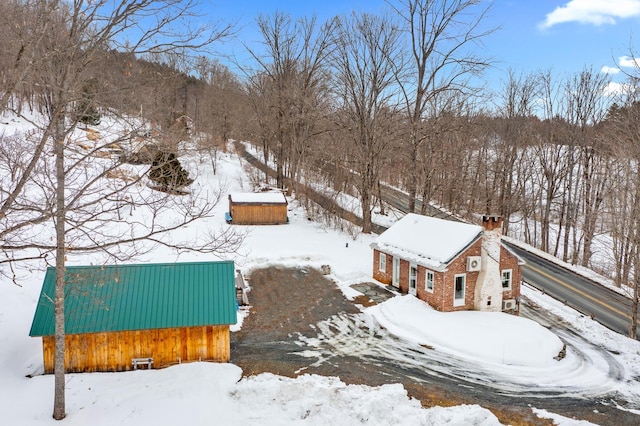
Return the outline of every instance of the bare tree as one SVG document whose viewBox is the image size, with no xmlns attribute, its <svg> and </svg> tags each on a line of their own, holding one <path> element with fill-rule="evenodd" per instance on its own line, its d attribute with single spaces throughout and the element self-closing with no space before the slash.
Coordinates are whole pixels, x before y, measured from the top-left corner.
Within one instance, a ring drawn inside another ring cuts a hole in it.
<svg viewBox="0 0 640 426">
<path fill-rule="evenodd" d="M 604 90 L 608 82 L 606 77 L 586 70 L 561 81 L 553 78 L 550 72 L 542 73 L 539 79 L 542 104 L 541 114 L 543 119 L 536 134 L 537 142 L 534 149 L 536 161 L 542 166 L 538 177 L 540 196 L 539 201 L 540 231 L 539 240 L 540 248 L 555 255 L 560 253 L 563 260 L 576 264 L 580 259 L 583 265 L 589 264 L 592 243 L 598 222 L 598 214 L 607 191 L 610 161 L 597 137 L 596 129 L 605 114 L 607 104 Z"/>
<path fill-rule="evenodd" d="M 249 79 L 250 89 L 255 95 L 266 97 L 263 102 L 255 101 L 254 108 L 262 108 L 255 112 L 268 118 L 259 120 L 261 136 L 273 153 L 276 164 L 277 187 L 285 188 L 284 178 L 288 178 L 291 184 L 295 184 L 302 160 L 314 138 L 324 131 L 319 125 L 326 114 L 329 96 L 327 83 L 326 60 L 330 52 L 333 21 L 319 26 L 315 18 L 303 19 L 293 22 L 289 16 L 281 13 L 277 13 L 270 17 L 262 16 L 257 21 L 267 53 L 262 56 L 249 48 L 250 53 L 259 65 L 259 71 Z"/>
<path fill-rule="evenodd" d="M 568 208 L 563 206 L 572 203 L 571 198 L 567 199 L 567 192 L 572 193 L 573 181 L 566 176 L 572 172 L 573 149 L 566 144 L 567 124 L 563 117 L 564 100 L 561 83 L 555 80 L 550 72 L 544 72 L 539 76 L 540 84 L 541 114 L 542 120 L 535 134 L 535 141 L 533 147 L 535 163 L 539 165 L 540 169 L 533 184 L 531 196 L 537 200 L 537 211 L 540 217 L 540 232 L 534 232 L 533 239 L 530 243 L 539 247 L 546 252 L 551 252 L 551 241 L 552 223 L 559 210 L 563 212 Z M 559 229 L 563 227 L 563 221 L 570 221 L 563 214 L 560 218 Z M 563 207 L 558 207 L 560 202 Z"/>
<path fill-rule="evenodd" d="M 336 113 L 336 121 L 345 137 L 347 168 L 354 170 L 357 175 L 356 184 L 361 204 L 363 221 L 362 230 L 365 234 L 371 232 L 372 197 L 379 177 L 380 169 L 386 155 L 385 151 L 394 135 L 395 106 L 394 101 L 394 65 L 399 59 L 398 33 L 390 18 L 365 14 L 359 15 L 353 14 L 348 18 L 337 19 L 336 44 L 333 60 L 336 96 L 339 103 Z"/>
<path fill-rule="evenodd" d="M 65 417 L 64 369 L 65 335 L 64 331 L 65 265 L 67 253 L 100 250 L 120 260 L 137 251 L 143 241 L 152 241 L 182 249 L 195 248 L 189 243 L 167 243 L 160 238 L 162 234 L 210 214 L 216 200 L 196 202 L 177 201 L 171 208 L 165 196 L 133 194 L 141 177 L 105 180 L 107 176 L 119 171 L 119 163 L 102 159 L 98 154 L 119 140 L 98 141 L 92 146 L 80 147 L 75 139 L 83 111 L 78 111 L 78 105 L 88 108 L 90 104 L 83 104 L 83 87 L 90 76 L 88 72 L 108 49 L 120 49 L 139 54 L 152 50 L 167 51 L 205 47 L 225 34 L 228 28 L 202 28 L 186 34 L 179 23 L 192 17 L 194 2 L 177 0 L 111 0 L 88 1 L 77 0 L 72 2 L 26 0 L 20 3 L 33 10 L 35 19 L 27 23 L 35 28 L 32 34 L 48 36 L 35 38 L 36 44 L 29 46 L 37 60 L 30 70 L 7 87 L 19 96 L 21 87 L 36 84 L 39 105 L 44 109 L 44 125 L 33 121 L 38 136 L 28 157 L 10 157 L 22 163 L 15 179 L 3 181 L 0 205 L 0 216 L 4 219 L 0 229 L 1 251 L 9 256 L 4 262 L 13 262 L 23 249 L 36 250 L 42 255 L 51 253 L 55 256 L 56 286 L 54 305 L 56 343 L 54 411 L 52 416 L 58 420 Z M 233 248 L 238 241 L 233 235 L 213 236 L 198 249 L 211 252 Z M 132 210 L 142 205 L 149 210 L 150 222 L 120 214 L 125 205 Z M 171 221 L 160 221 L 161 214 L 168 211 L 181 212 Z M 54 224 L 55 234 L 46 233 L 48 224 Z M 39 226 L 43 233 L 22 232 Z M 145 28 L 138 27 L 139 22 L 149 23 Z M 35 41 L 31 37 L 21 43 Z M 51 234 L 51 240 L 41 238 Z"/>
<path fill-rule="evenodd" d="M 428 131 L 424 128 L 423 123 L 429 113 L 433 118 L 439 110 L 429 111 L 432 106 L 439 104 L 433 98 L 450 98 L 454 95 L 471 94 L 474 90 L 469 80 L 471 76 L 479 74 L 489 64 L 489 60 L 475 53 L 473 48 L 478 49 L 482 39 L 494 30 L 481 28 L 488 11 L 482 0 L 389 0 L 388 2 L 401 19 L 401 27 L 407 43 L 406 54 L 401 58 L 389 58 L 393 63 L 396 82 L 400 89 L 403 110 L 409 126 L 406 151 L 408 158 L 407 171 L 409 175 L 408 189 L 410 213 L 414 211 L 419 178 L 420 165 L 424 158 L 418 154 L 428 136 Z M 427 203 L 430 199 L 425 199 L 422 203 Z"/>
<path fill-rule="evenodd" d="M 638 157 L 636 153 L 634 140 L 639 130 L 635 124 L 639 116 L 638 107 L 630 97 L 629 101 L 622 99 L 621 105 L 615 104 L 611 107 L 603 125 L 602 134 L 607 135 L 609 151 L 615 159 L 611 175 L 612 185 L 610 196 L 605 198 L 606 210 L 606 215 L 612 238 L 612 253 L 614 264 L 613 279 L 617 286 L 621 287 L 631 281 L 634 254 L 635 250 L 633 232 L 637 215 L 636 209 L 638 208 L 636 198 L 640 196 L 640 188 L 636 186 L 636 181 L 633 177 L 637 172 L 637 165 Z"/>
<path fill-rule="evenodd" d="M 211 61 L 203 76 L 208 88 L 202 101 L 205 105 L 196 105 L 196 110 L 194 116 L 196 123 L 196 127 L 204 130 L 224 143 L 236 133 L 240 127 L 242 105 L 247 103 L 239 80 L 229 69 L 217 61 Z"/>
<path fill-rule="evenodd" d="M 572 127 L 573 138 L 577 149 L 581 172 L 577 204 L 581 207 L 582 224 L 581 228 L 582 248 L 581 266 L 589 266 L 592 255 L 592 245 L 605 194 L 608 190 L 611 162 L 609 156 L 603 149 L 602 141 L 597 134 L 597 127 L 604 118 L 608 108 L 609 99 L 605 92 L 610 80 L 606 75 L 596 72 L 592 69 L 586 69 L 573 77 L 568 83 L 566 90 L 568 101 L 568 120 Z M 574 260 L 580 250 L 574 237 Z"/>
<path fill-rule="evenodd" d="M 200 146 L 211 154 L 211 158 L 215 160 L 218 149 L 226 150 L 226 145 L 230 138 L 240 139 L 248 135 L 245 130 L 247 114 L 252 98 L 246 95 L 243 86 L 237 77 L 224 65 L 217 60 L 206 57 L 199 57 L 194 66 L 194 70 L 199 78 L 191 83 L 186 105 L 186 112 L 193 120 L 193 127 L 189 130 L 195 134 L 207 135 L 200 139 Z M 214 173 L 218 172 L 215 167 Z"/>
<path fill-rule="evenodd" d="M 249 139 L 255 144 L 261 148 L 265 165 L 270 163 L 272 142 L 275 138 L 275 132 L 271 118 L 267 112 L 270 110 L 269 78 L 266 74 L 258 73 L 251 76 L 244 86 L 245 90 L 249 99 L 252 114 L 249 117 L 245 124 L 245 131 Z M 266 169 L 264 173 L 265 184 L 269 185 L 269 175 Z"/>
<path fill-rule="evenodd" d="M 466 180 L 462 180 L 468 173 L 471 159 L 474 155 L 473 149 L 477 146 L 472 142 L 476 136 L 471 137 L 471 117 L 474 113 L 471 109 L 468 97 L 464 94 L 452 92 L 441 92 L 430 97 L 428 110 L 420 126 L 420 130 L 423 135 L 422 147 L 418 154 L 419 163 L 418 167 L 419 177 L 418 186 L 422 200 L 421 207 L 421 214 L 425 214 L 429 203 L 434 200 L 446 206 L 451 210 L 459 213 L 470 205 L 462 198 L 466 195 L 474 196 L 464 189 L 476 187 L 477 181 L 470 183 Z M 402 149 L 406 150 L 407 146 L 403 144 Z M 405 164 L 407 168 L 412 163 Z"/>
<path fill-rule="evenodd" d="M 537 76 L 533 73 L 526 75 L 516 75 L 513 70 L 509 70 L 508 78 L 499 97 L 498 116 L 495 125 L 496 138 L 495 143 L 496 151 L 495 155 L 496 183 L 495 187 L 498 191 L 498 206 L 500 214 L 503 218 L 504 233 L 508 235 L 511 215 L 522 208 L 522 198 L 518 199 L 519 195 L 523 193 L 525 183 L 529 181 L 523 178 L 527 173 L 522 166 L 529 163 L 523 161 L 527 149 L 532 140 L 533 124 L 537 121 L 535 117 L 535 104 L 538 94 Z"/>
</svg>

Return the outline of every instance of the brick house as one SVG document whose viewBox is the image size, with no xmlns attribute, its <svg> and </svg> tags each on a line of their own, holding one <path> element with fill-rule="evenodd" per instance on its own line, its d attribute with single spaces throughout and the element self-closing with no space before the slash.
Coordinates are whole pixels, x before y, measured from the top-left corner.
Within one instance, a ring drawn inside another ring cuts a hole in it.
<svg viewBox="0 0 640 426">
<path fill-rule="evenodd" d="M 482 226 L 462 223 L 413 214 L 408 214 L 379 236 L 373 244 L 373 278 L 383 283 L 396 287 L 400 292 L 414 295 L 439 311 L 473 310 L 507 312 L 519 315 L 519 303 L 522 260 L 501 243 L 501 232 L 502 218 L 493 216 L 484 216 Z"/>
</svg>

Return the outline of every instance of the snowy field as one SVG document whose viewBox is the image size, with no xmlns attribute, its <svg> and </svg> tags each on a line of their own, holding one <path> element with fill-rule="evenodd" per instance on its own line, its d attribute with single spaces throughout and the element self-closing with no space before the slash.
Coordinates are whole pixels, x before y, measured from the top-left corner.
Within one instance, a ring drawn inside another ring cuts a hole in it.
<svg viewBox="0 0 640 426">
<path fill-rule="evenodd" d="M 491 412 L 477 405 L 423 409 L 419 401 L 409 398 L 401 384 L 376 387 L 343 384 L 339 378 L 304 375 L 294 379 L 267 374 L 242 379 L 241 369 L 232 364 L 193 363 L 158 370 L 115 373 L 67 374 L 67 418 L 62 422 L 69 425 L 140 425 L 144 424 L 227 425 L 337 425 L 360 424 L 383 425 L 497 425 L 499 421 Z M 624 367 L 624 379 L 614 382 L 606 378 L 607 366 L 596 362 L 584 366 L 570 351 L 563 361 L 554 360 L 560 343 L 558 337 L 532 321 L 503 314 L 468 312 L 444 314 L 437 312 L 410 296 L 397 297 L 362 312 L 363 321 L 378 324 L 404 341 L 428 345 L 441 352 L 479 365 L 487 371 L 501 371 L 506 381 L 519 389 L 549 380 L 544 386 L 568 387 L 578 394 L 592 392 L 617 393 L 632 403 L 631 411 L 640 409 L 640 343 L 621 336 L 528 288 L 523 294 L 537 304 L 559 315 L 595 344 L 615 352 L 616 361 Z M 28 334 L 46 266 L 33 262 L 20 272 L 20 287 L 3 278 L 0 291 L 0 399 L 4 408 L 0 414 L 0 425 L 35 425 L 52 423 L 53 376 L 42 376 L 41 339 L 30 338 Z M 291 199 L 288 225 L 241 228 L 248 233 L 234 261 L 245 274 L 256 268 L 271 265 L 317 267 L 331 265 L 332 277 L 348 299 L 358 295 L 349 285 L 371 280 L 372 256 L 370 245 L 375 236 L 338 232 L 308 219 L 304 211 Z M 214 176 L 209 157 L 194 153 L 180 159 L 196 179 L 194 190 L 225 184 L 227 192 L 252 191 L 242 161 L 232 153 L 220 155 Z M 179 254 L 158 246 L 135 262 L 171 262 L 216 260 L 209 256 L 187 253 Z M 224 213 L 227 207 L 223 198 L 214 217 L 180 231 L 180 238 L 197 237 L 207 229 L 225 229 Z M 532 408 L 540 418 L 551 418 L 559 425 L 588 424 Z M 415 318 L 426 324 L 446 320 L 451 326 L 447 334 L 434 333 L 433 328 L 416 326 Z M 500 336 L 505 333 L 531 336 L 507 350 Z M 92 263 L 91 255 L 69 259 L 73 264 Z M 486 341 L 497 342 L 487 348 Z M 315 342 L 308 341 L 312 350 Z"/>
</svg>

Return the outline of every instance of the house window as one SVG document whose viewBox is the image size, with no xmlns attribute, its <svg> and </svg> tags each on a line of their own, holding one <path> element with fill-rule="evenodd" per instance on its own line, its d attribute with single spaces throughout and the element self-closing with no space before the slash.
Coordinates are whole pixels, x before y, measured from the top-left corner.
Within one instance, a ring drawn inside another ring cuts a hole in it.
<svg viewBox="0 0 640 426">
<path fill-rule="evenodd" d="M 386 272 L 386 254 L 381 252 L 379 254 L 379 271 L 384 272 Z"/>
<path fill-rule="evenodd" d="M 454 306 L 463 306 L 465 303 L 465 294 L 466 274 L 461 274 L 459 275 L 455 275 L 454 282 Z"/>
<path fill-rule="evenodd" d="M 434 286 L 434 272 L 430 271 L 427 270 L 425 276 L 425 289 L 430 292 L 433 292 Z"/>
<path fill-rule="evenodd" d="M 512 274 L 512 270 L 502 270 L 501 275 L 502 279 L 502 289 L 505 290 L 511 290 Z"/>
</svg>

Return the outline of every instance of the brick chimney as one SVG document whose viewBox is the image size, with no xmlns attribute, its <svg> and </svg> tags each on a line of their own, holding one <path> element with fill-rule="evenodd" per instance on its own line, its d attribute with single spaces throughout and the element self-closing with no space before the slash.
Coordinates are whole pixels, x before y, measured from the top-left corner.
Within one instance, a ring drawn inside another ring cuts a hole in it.
<svg viewBox="0 0 640 426">
<path fill-rule="evenodd" d="M 481 269 L 478 274 L 475 288 L 474 301 L 474 309 L 482 311 L 489 311 L 502 312 L 502 281 L 500 269 L 501 236 L 502 218 L 499 216 L 491 216 L 485 215 L 482 220 L 483 230 L 481 244 Z"/>
</svg>

